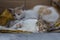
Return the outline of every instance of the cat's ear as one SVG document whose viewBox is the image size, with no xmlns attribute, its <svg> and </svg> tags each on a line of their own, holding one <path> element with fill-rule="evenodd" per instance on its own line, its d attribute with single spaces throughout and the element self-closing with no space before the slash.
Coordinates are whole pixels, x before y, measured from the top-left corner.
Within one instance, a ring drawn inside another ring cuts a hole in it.
<svg viewBox="0 0 60 40">
<path fill-rule="evenodd" d="M 14 10 L 16 9 L 13 8 L 8 8 L 11 13 L 14 14 L 16 12 Z"/>
</svg>

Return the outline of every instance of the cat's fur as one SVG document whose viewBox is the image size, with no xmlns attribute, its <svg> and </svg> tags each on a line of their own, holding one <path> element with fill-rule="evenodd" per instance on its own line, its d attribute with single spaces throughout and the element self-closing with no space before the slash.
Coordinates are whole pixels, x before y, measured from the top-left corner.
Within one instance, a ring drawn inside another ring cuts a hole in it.
<svg viewBox="0 0 60 40">
<path fill-rule="evenodd" d="M 55 8 L 51 7 L 41 7 L 38 11 L 39 14 L 42 18 L 44 20 L 47 22 L 52 23 L 54 23 L 59 19 L 59 15 Z"/>
</svg>

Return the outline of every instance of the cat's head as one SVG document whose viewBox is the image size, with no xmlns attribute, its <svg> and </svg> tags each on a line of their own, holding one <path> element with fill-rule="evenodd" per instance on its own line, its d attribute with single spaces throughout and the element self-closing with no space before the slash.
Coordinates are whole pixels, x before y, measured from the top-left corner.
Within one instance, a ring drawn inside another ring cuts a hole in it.
<svg viewBox="0 0 60 40">
<path fill-rule="evenodd" d="M 9 8 L 9 9 L 12 13 L 14 16 L 15 14 L 20 15 L 23 11 L 23 9 L 24 5 L 21 5 L 23 6 L 13 8 Z"/>
</svg>

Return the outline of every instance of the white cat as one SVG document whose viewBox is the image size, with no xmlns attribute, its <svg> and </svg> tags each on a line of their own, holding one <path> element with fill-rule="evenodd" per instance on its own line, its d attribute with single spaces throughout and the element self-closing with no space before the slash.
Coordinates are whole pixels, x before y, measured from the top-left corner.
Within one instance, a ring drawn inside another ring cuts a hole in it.
<svg viewBox="0 0 60 40">
<path fill-rule="evenodd" d="M 15 15 L 15 19 L 18 19 L 14 21 L 9 22 L 11 23 L 10 24 L 14 23 L 14 24 L 18 22 L 22 19 L 22 20 L 33 19 L 38 19 L 38 14 L 34 11 L 32 10 L 34 9 L 24 10 L 23 10 L 19 7 L 17 7 L 13 9 L 11 8 L 9 9 L 11 9 L 13 14 Z"/>
</svg>

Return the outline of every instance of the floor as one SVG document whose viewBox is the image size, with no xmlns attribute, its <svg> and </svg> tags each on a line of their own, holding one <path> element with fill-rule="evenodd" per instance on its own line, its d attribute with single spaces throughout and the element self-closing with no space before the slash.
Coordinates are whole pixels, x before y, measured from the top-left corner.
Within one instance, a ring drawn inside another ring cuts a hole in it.
<svg viewBox="0 0 60 40">
<path fill-rule="evenodd" d="M 0 40 L 60 40 L 60 33 L 39 33 L 37 34 L 0 34 Z"/>
</svg>

